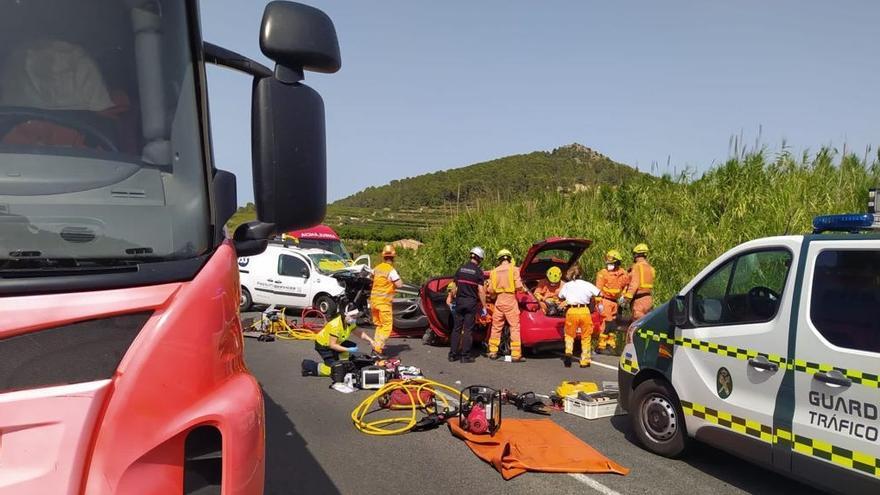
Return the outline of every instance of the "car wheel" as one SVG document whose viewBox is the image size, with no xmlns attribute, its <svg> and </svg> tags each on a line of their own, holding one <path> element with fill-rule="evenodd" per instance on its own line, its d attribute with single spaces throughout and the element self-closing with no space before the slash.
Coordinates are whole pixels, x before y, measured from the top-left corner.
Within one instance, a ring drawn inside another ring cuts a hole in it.
<svg viewBox="0 0 880 495">
<path fill-rule="evenodd" d="M 677 396 L 667 382 L 657 379 L 648 379 L 636 387 L 631 401 L 630 415 L 632 426 L 643 447 L 656 454 L 666 457 L 677 457 L 683 453 L 687 444 L 687 436 L 684 416 Z"/>
<path fill-rule="evenodd" d="M 437 338 L 434 332 L 431 328 L 427 328 L 423 334 L 422 341 L 423 345 L 433 346 L 437 344 Z"/>
<path fill-rule="evenodd" d="M 335 300 L 331 297 L 325 294 L 317 296 L 314 302 L 314 306 L 326 316 L 329 317 L 335 316 L 337 309 L 337 304 Z"/>
<path fill-rule="evenodd" d="M 241 287 L 240 299 L 240 303 L 239 308 L 240 312 L 244 312 L 248 311 L 251 307 L 253 303 L 252 302 L 252 298 L 249 292 L 245 287 Z"/>
</svg>

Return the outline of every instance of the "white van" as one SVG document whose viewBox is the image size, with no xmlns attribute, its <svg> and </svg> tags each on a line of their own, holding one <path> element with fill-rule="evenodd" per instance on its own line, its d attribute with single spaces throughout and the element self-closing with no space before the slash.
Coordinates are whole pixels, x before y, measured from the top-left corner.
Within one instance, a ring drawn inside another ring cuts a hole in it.
<svg viewBox="0 0 880 495">
<path fill-rule="evenodd" d="M 335 271 L 345 269 L 347 263 L 341 257 L 333 253 L 318 249 L 300 249 L 273 242 L 260 255 L 238 258 L 241 288 L 240 311 L 247 311 L 254 304 L 276 305 L 294 308 L 314 307 L 327 315 L 335 314 L 340 296 L 344 294 L 344 289 L 338 280 L 329 275 Z"/>
<path fill-rule="evenodd" d="M 678 456 L 692 437 L 773 470 L 833 492 L 852 494 L 880 494 L 880 311 L 880 236 L 857 231 L 877 229 L 872 213 L 816 217 L 814 234 L 757 239 L 733 248 L 702 270 L 674 299 L 630 325 L 618 370 L 622 404 L 629 411 L 633 430 L 645 449 L 664 456 Z"/>
</svg>

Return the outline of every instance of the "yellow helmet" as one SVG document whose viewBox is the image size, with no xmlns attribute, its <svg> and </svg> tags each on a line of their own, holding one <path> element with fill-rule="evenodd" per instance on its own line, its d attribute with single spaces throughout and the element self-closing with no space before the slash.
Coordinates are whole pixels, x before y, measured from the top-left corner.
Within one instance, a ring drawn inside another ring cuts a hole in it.
<svg viewBox="0 0 880 495">
<path fill-rule="evenodd" d="M 644 255 L 648 254 L 649 250 L 648 245 L 645 243 L 639 243 L 632 250 L 633 254 L 637 254 Z"/>
<path fill-rule="evenodd" d="M 621 253 L 617 249 L 612 249 L 607 252 L 605 256 L 605 261 L 609 263 L 615 262 L 622 262 L 623 260 Z"/>
<path fill-rule="evenodd" d="M 498 251 L 496 258 L 499 260 L 503 258 L 508 258 L 512 263 L 512 254 L 510 250 L 506 249 L 502 249 Z"/>
<path fill-rule="evenodd" d="M 396 251 L 393 245 L 387 244 L 389 245 L 385 245 L 382 251 L 382 257 L 385 258 L 392 257 L 392 258 L 396 256 Z"/>
<path fill-rule="evenodd" d="M 547 270 L 546 275 L 549 282 L 555 284 L 560 282 L 562 276 L 562 272 L 560 268 L 555 265 Z"/>
</svg>

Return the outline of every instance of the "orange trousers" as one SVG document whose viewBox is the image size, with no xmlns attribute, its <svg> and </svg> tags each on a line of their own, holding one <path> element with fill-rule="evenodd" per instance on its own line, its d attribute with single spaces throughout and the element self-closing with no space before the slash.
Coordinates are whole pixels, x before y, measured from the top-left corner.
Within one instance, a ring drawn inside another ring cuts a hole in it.
<svg viewBox="0 0 880 495">
<path fill-rule="evenodd" d="M 389 337 L 392 331 L 393 321 L 392 302 L 385 300 L 371 300 L 370 303 L 373 322 L 375 326 L 374 343 L 373 349 L 380 354 L 383 352 L 385 344 Z"/>
<path fill-rule="evenodd" d="M 632 302 L 632 312 L 634 321 L 644 316 L 651 311 L 653 304 L 653 299 L 652 295 L 647 295 L 634 298 Z"/>
<path fill-rule="evenodd" d="M 603 309 L 602 316 L 603 318 L 602 325 L 597 336 L 597 349 L 601 351 L 608 347 L 613 350 L 616 346 L 616 339 L 614 333 L 614 329 L 616 329 L 616 318 L 618 313 L 619 307 L 616 301 L 604 297 L 601 302 Z"/>
<path fill-rule="evenodd" d="M 498 354 L 502 331 L 505 323 L 508 323 L 510 338 L 511 357 L 515 359 L 520 358 L 522 354 L 520 331 L 520 313 L 517 301 L 514 294 L 503 293 L 498 295 L 494 307 L 492 315 L 492 324 L 490 336 L 488 341 L 490 354 Z"/>
<path fill-rule="evenodd" d="M 591 312 L 588 307 L 577 307 L 568 309 L 566 313 L 564 331 L 565 329 L 565 354 L 569 356 L 573 354 L 574 342 L 580 332 L 581 350 L 580 364 L 585 365 L 591 363 L 591 339 L 593 331 L 593 324 Z"/>
</svg>

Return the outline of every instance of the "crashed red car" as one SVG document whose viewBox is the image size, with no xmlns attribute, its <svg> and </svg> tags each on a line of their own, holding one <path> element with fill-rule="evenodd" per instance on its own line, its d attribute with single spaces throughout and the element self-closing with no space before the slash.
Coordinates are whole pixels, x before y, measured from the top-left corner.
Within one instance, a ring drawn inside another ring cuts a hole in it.
<svg viewBox="0 0 880 495">
<path fill-rule="evenodd" d="M 546 315 L 541 309 L 532 292 L 543 278 L 550 267 L 557 266 L 565 273 L 570 267 L 577 263 L 582 254 L 588 249 L 592 241 L 585 239 L 556 237 L 543 240 L 532 245 L 520 266 L 521 279 L 529 292 L 517 293 L 520 309 L 521 340 L 524 347 L 534 349 L 557 346 L 563 341 L 564 331 L 564 317 Z M 426 335 L 426 342 L 447 342 L 453 323 L 452 314 L 446 303 L 447 288 L 453 279 L 451 275 L 431 279 L 424 284 L 419 292 L 422 309 L 428 320 L 430 333 Z M 474 337 L 475 341 L 486 341 L 488 334 L 488 325 L 479 325 Z"/>
</svg>

